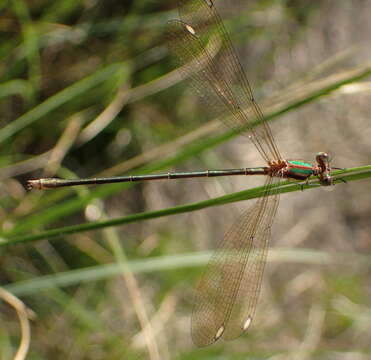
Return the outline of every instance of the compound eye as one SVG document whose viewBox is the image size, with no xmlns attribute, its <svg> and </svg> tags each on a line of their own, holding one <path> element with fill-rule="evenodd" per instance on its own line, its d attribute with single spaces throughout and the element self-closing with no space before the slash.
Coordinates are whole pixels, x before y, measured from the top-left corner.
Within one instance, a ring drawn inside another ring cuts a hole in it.
<svg viewBox="0 0 371 360">
<path fill-rule="evenodd" d="M 316 159 L 322 159 L 320 160 L 327 161 L 329 157 L 329 155 L 327 153 L 323 152 L 319 152 L 316 157 L 318 158 Z"/>
<path fill-rule="evenodd" d="M 333 180 L 331 176 L 327 175 L 322 179 L 321 180 L 321 184 L 325 186 L 329 186 L 333 184 Z"/>
</svg>

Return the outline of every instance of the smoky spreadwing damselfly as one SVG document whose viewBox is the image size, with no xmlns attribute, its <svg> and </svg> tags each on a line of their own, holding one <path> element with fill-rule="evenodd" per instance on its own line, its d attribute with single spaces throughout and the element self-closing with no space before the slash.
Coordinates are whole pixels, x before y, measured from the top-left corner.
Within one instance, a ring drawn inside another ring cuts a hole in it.
<svg viewBox="0 0 371 360">
<path fill-rule="evenodd" d="M 287 160 L 282 158 L 269 125 L 265 119 L 259 106 L 255 100 L 250 85 L 219 14 L 212 0 L 184 0 L 179 2 L 179 12 L 180 20 L 169 21 L 167 25 L 168 46 L 175 59 L 184 78 L 190 78 L 192 87 L 216 115 L 224 114 L 229 116 L 222 116 L 226 125 L 246 135 L 252 142 L 265 163 L 262 167 L 185 172 L 172 172 L 160 174 L 122 176 L 113 178 L 69 179 L 48 178 L 28 180 L 28 189 L 45 189 L 81 185 L 168 179 L 241 175 L 262 175 L 266 177 L 264 194 L 246 211 L 239 217 L 225 235 L 211 259 L 203 276 L 197 286 L 191 325 L 192 340 L 198 346 L 207 346 L 222 338 L 227 341 L 236 338 L 249 328 L 254 316 L 263 276 L 272 224 L 278 207 L 280 197 L 277 185 L 281 180 L 287 178 L 305 181 L 311 176 L 317 176 L 320 184 L 326 186 L 333 185 L 329 156 L 324 152 L 318 152 L 315 165 L 301 160 Z M 210 50 L 212 47 L 220 49 L 216 57 Z M 253 127 L 253 123 L 257 118 L 260 122 L 259 127 Z"/>
</svg>

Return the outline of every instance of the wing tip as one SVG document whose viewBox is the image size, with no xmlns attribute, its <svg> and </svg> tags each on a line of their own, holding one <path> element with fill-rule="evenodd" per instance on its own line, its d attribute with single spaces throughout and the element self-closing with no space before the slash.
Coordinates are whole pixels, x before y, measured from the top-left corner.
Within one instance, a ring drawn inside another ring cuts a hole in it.
<svg viewBox="0 0 371 360">
<path fill-rule="evenodd" d="M 224 325 L 221 325 L 217 330 L 214 336 L 207 336 L 207 334 L 203 334 L 200 330 L 200 329 L 191 332 L 191 335 L 193 343 L 198 347 L 202 348 L 213 344 L 219 340 L 223 335 L 226 329 Z"/>
</svg>

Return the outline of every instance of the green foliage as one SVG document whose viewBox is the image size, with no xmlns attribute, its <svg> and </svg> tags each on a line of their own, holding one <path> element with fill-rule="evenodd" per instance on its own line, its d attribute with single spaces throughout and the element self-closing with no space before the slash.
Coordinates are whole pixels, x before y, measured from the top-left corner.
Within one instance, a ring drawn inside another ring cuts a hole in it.
<svg viewBox="0 0 371 360">
<path fill-rule="evenodd" d="M 204 249 L 215 246 L 226 227 L 217 207 L 262 197 L 262 187 L 246 185 L 221 196 L 219 191 L 229 187 L 224 181 L 201 186 L 197 181 L 145 185 L 121 184 L 41 192 L 28 192 L 22 187 L 27 179 L 41 176 L 84 177 L 165 171 L 172 169 L 214 168 L 235 161 L 229 148 L 238 134 L 220 127 L 216 121 L 205 121 L 206 109 L 197 105 L 196 96 L 183 85 L 176 76 L 164 42 L 164 25 L 168 19 L 176 17 L 175 1 L 33 1 L 17 0 L 0 5 L 2 30 L 0 46 L 0 144 L 1 210 L 0 260 L 2 287 L 25 302 L 37 314 L 32 323 L 29 359 L 154 359 L 259 358 L 306 355 L 326 359 L 334 352 L 356 352 L 367 358 L 370 348 L 359 334 L 368 333 L 369 310 L 367 278 L 369 258 L 366 254 L 349 257 L 349 249 L 342 247 L 337 253 L 333 247 L 317 249 L 315 239 L 309 237 L 304 247 L 295 248 L 297 241 L 287 242 L 289 249 L 272 250 L 268 268 L 278 269 L 279 275 L 269 269 L 260 311 L 251 333 L 232 343 L 222 343 L 205 350 L 194 349 L 190 343 L 189 326 L 193 282 L 199 277 L 211 253 Z M 328 48 L 320 26 L 331 26 L 322 16 L 330 11 L 327 2 L 307 5 L 297 1 L 249 1 L 248 8 L 224 15 L 235 45 L 248 45 L 242 57 L 249 78 L 267 116 L 279 138 L 285 133 L 294 138 L 299 152 L 304 146 L 304 140 L 291 130 L 296 127 L 313 125 L 317 129 L 316 136 L 304 138 L 314 152 L 328 146 L 337 154 L 333 163 L 346 169 L 333 171 L 337 182 L 332 193 L 344 194 L 344 198 L 335 198 L 339 224 L 331 221 L 324 230 L 317 223 L 305 230 L 307 206 L 321 213 L 321 197 L 316 187 L 289 182 L 280 183 L 280 193 L 296 192 L 303 206 L 290 224 L 284 216 L 278 222 L 287 228 L 276 231 L 284 238 L 297 231 L 304 240 L 307 232 L 319 232 L 321 245 L 331 238 L 339 239 L 344 232 L 352 239 L 352 228 L 362 229 L 362 249 L 368 250 L 369 215 L 363 201 L 367 196 L 371 166 L 358 166 L 369 161 L 369 143 L 360 151 L 362 140 L 350 140 L 350 128 L 343 138 L 336 138 L 324 124 L 340 118 L 326 110 L 337 96 L 345 103 L 347 85 L 362 97 L 362 81 L 371 74 L 370 61 L 356 61 L 359 53 L 350 39 L 348 56 Z M 0 310 L 0 359 L 12 359 L 21 338 L 15 314 Z M 334 16 L 332 26 L 341 28 L 351 14 L 344 3 L 333 9 L 344 16 Z M 354 124 L 360 119 L 362 104 L 360 99 L 353 107 L 337 108 L 343 117 L 347 111 Z M 286 60 L 278 61 L 282 54 L 291 54 L 300 65 L 285 72 Z M 299 63 L 306 43 L 319 45 L 310 54 L 308 63 Z M 321 339 L 306 348 L 306 327 Z M 355 152 L 360 161 L 351 165 L 337 159 Z M 336 269 L 323 285 L 321 281 L 325 264 Z M 302 114 L 318 105 L 321 109 L 322 119 Z M 353 198 L 358 200 L 353 211 L 345 213 Z M 288 196 L 281 196 L 283 208 L 290 208 Z M 360 3 L 351 11 L 367 14 Z M 206 208 L 213 208 L 213 216 L 204 217 Z M 241 153 L 256 151 L 241 145 Z M 355 271 L 352 276 L 343 277 L 348 268 Z M 341 227 L 341 231 L 332 235 L 326 232 Z M 356 35 L 369 32 L 359 26 Z M 360 195 L 350 195 L 354 188 L 360 189 Z M 323 194 L 327 207 L 331 199 Z M 360 131 L 368 134 L 364 124 Z M 298 121 L 285 127 L 293 119 Z"/>
</svg>

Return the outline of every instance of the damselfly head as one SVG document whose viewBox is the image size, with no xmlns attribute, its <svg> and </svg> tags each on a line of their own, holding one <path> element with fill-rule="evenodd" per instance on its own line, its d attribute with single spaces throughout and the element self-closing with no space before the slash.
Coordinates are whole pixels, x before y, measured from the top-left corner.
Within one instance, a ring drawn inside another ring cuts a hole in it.
<svg viewBox="0 0 371 360">
<path fill-rule="evenodd" d="M 318 152 L 316 156 L 316 160 L 319 164 L 322 163 L 329 164 L 329 155 L 325 152 L 320 152 L 319 153 Z"/>
<path fill-rule="evenodd" d="M 321 172 L 325 174 L 326 173 L 331 171 L 328 153 L 324 152 L 318 152 L 316 156 L 316 160 L 320 169 L 321 169 Z"/>
<path fill-rule="evenodd" d="M 319 173 L 318 176 L 320 180 L 321 185 L 325 186 L 329 186 L 334 184 L 333 179 L 331 175 L 330 176 L 331 169 L 329 160 L 330 158 L 327 152 L 319 152 L 316 156 L 316 160 L 318 164 Z"/>
</svg>

